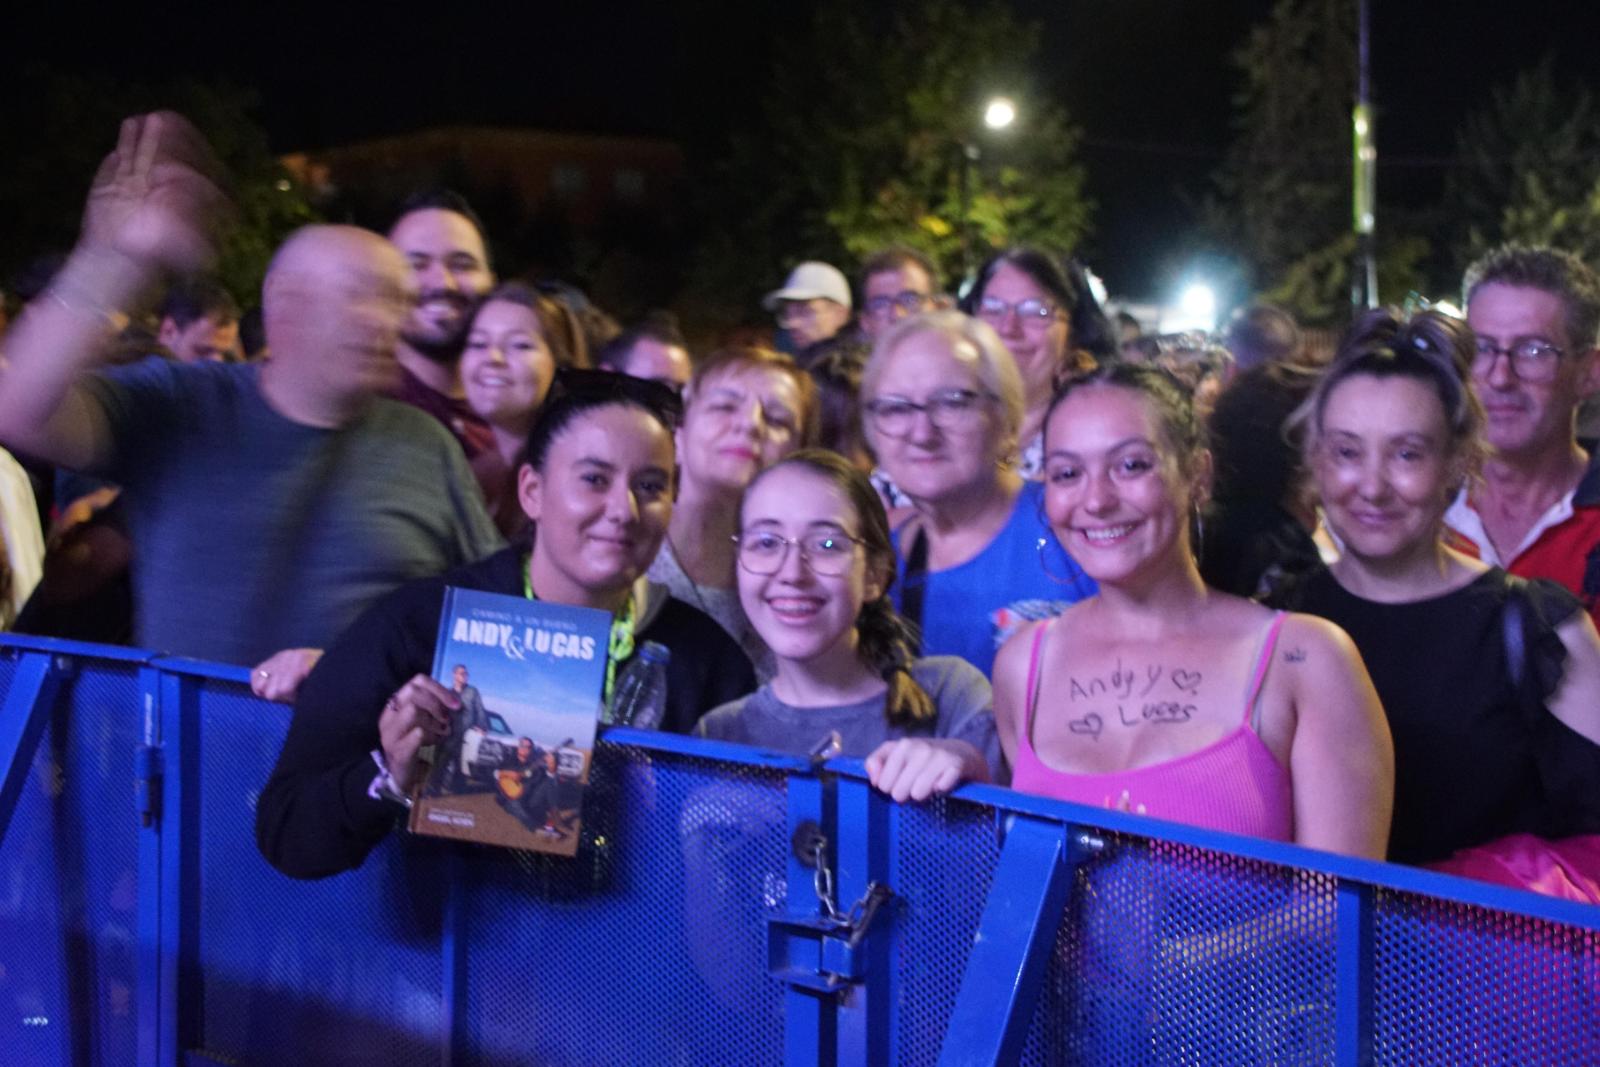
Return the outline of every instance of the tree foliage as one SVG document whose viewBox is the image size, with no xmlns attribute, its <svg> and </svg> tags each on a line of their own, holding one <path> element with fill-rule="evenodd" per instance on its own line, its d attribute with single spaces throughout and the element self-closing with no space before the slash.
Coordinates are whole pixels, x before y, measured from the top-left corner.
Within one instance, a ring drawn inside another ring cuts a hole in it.
<svg viewBox="0 0 1600 1067">
<path fill-rule="evenodd" d="M 291 230 L 315 218 L 304 194 L 272 155 L 264 131 L 249 115 L 256 100 L 244 90 L 185 82 L 163 85 L 133 85 L 105 79 L 32 70 L 21 75 L 17 98 L 29 100 L 28 106 L 13 108 L 0 128 L 0 157 L 8 161 L 0 170 L 0 231 L 8 235 L 0 254 L 0 269 L 6 277 L 41 254 L 68 249 L 75 240 L 85 196 L 98 162 L 114 147 L 119 123 L 127 115 L 164 107 L 177 111 L 194 121 L 212 144 L 227 172 L 231 192 L 238 209 L 235 224 L 221 236 L 217 271 L 222 281 L 247 307 L 258 299 L 260 282 L 273 250 Z"/>
<path fill-rule="evenodd" d="M 963 143 L 976 143 L 982 155 L 971 171 L 971 211 L 976 255 L 1009 242 L 1030 241 L 1070 249 L 1088 229 L 1092 207 L 1085 194 L 1085 173 L 1076 160 L 1077 133 L 1060 108 L 1028 95 L 1038 32 L 992 1 L 965 6 L 951 0 L 933 0 L 891 11 L 841 0 L 825 0 L 791 26 L 783 48 L 770 63 L 755 128 L 730 139 L 730 151 L 707 187 L 705 260 L 702 284 L 708 293 L 741 293 L 769 282 L 787 265 L 804 258 L 834 259 L 843 265 L 892 242 L 928 252 L 952 278 L 961 260 L 960 180 Z M 981 108 L 988 95 L 1000 91 L 1019 100 L 1017 128 L 992 134 L 982 129 Z"/>
<path fill-rule="evenodd" d="M 1456 160 L 1447 180 L 1444 198 L 1457 278 L 1471 260 L 1495 245 L 1509 241 L 1558 246 L 1593 261 L 1600 256 L 1600 180 L 1594 175 L 1600 159 L 1600 131 L 1594 97 L 1584 85 L 1559 85 L 1550 58 L 1493 91 L 1487 104 L 1463 120 L 1456 139 Z"/>
</svg>

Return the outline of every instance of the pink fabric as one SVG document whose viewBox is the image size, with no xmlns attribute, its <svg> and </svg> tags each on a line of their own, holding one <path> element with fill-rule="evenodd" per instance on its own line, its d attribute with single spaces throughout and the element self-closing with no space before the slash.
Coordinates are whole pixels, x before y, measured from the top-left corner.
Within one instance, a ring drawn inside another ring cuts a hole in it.
<svg viewBox="0 0 1600 1067">
<path fill-rule="evenodd" d="M 1480 846 L 1458 851 L 1447 860 L 1427 865 L 1433 870 L 1588 904 L 1600 904 L 1600 836 L 1588 835 L 1550 841 L 1520 832 Z"/>
<path fill-rule="evenodd" d="M 1251 726 L 1251 712 L 1262 685 L 1285 615 L 1279 612 L 1270 624 L 1254 669 L 1238 729 L 1197 751 L 1159 764 L 1106 774 L 1065 773 L 1043 765 L 1030 743 L 1042 640 L 1054 619 L 1036 629 L 1029 664 L 1024 728 L 1019 732 L 1012 786 L 1021 791 L 1094 806 L 1116 804 L 1126 790 L 1132 810 L 1142 807 L 1149 816 L 1220 831 L 1280 841 L 1293 841 L 1292 787 L 1289 776 Z"/>
</svg>

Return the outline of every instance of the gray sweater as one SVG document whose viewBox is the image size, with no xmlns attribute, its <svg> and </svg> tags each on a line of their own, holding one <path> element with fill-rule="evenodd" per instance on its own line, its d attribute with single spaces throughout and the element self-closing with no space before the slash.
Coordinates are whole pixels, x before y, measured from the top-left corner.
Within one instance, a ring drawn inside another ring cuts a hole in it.
<svg viewBox="0 0 1600 1067">
<path fill-rule="evenodd" d="M 914 661 L 911 668 L 912 677 L 931 695 L 938 715 L 929 728 L 913 729 L 891 725 L 885 716 L 883 694 L 851 705 L 824 707 L 794 707 L 777 699 L 769 682 L 750 696 L 719 706 L 700 719 L 694 730 L 698 736 L 738 743 L 790 754 L 807 755 L 830 730 L 837 730 L 842 740 L 841 755 L 864 759 L 884 741 L 909 736 L 926 736 L 967 741 L 985 757 L 993 781 L 1005 782 L 993 715 L 991 686 L 982 673 L 958 656 L 933 656 Z"/>
</svg>

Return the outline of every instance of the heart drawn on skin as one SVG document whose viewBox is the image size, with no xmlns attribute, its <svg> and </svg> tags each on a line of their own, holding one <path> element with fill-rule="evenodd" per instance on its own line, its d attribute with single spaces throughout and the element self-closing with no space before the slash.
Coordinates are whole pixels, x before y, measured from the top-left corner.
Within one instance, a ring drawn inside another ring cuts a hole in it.
<svg viewBox="0 0 1600 1067">
<path fill-rule="evenodd" d="M 1201 671 L 1189 671 L 1182 669 L 1174 669 L 1170 676 L 1176 688 L 1195 694 L 1202 679 Z"/>
<path fill-rule="evenodd" d="M 1092 712 L 1079 719 L 1070 721 L 1067 726 L 1071 732 L 1079 734 L 1086 734 L 1097 740 L 1103 728 L 1103 721 L 1100 715 Z"/>
</svg>

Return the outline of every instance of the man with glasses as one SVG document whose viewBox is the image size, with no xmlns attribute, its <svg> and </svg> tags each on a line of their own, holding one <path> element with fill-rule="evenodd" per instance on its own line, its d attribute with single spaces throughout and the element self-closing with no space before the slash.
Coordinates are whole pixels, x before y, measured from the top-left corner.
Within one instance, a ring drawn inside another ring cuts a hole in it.
<svg viewBox="0 0 1600 1067">
<path fill-rule="evenodd" d="M 782 287 L 767 294 L 762 307 L 775 315 L 778 323 L 788 335 L 792 354 L 801 366 L 810 366 L 814 349 L 841 332 L 850 320 L 852 301 L 848 280 L 837 268 L 819 261 L 808 261 L 795 266 Z"/>
<path fill-rule="evenodd" d="M 1464 486 L 1445 519 L 1482 559 L 1520 576 L 1552 578 L 1581 597 L 1592 614 L 1600 615 L 1600 469 L 1576 443 L 1575 414 L 1582 401 L 1599 386 L 1600 279 L 1574 255 L 1556 249 L 1502 246 L 1470 266 L 1464 280 L 1467 320 L 1478 337 L 1471 382 L 1486 411 L 1485 434 L 1491 450 L 1480 481 Z"/>
<path fill-rule="evenodd" d="M 861 272 L 862 309 L 860 327 L 863 338 L 870 344 L 903 318 L 929 310 L 936 306 L 938 290 L 937 269 L 928 257 L 913 249 L 897 246 L 874 253 L 864 261 Z"/>
</svg>

